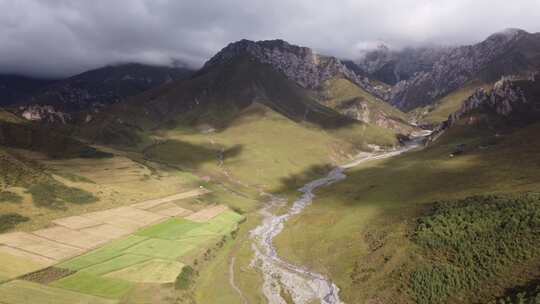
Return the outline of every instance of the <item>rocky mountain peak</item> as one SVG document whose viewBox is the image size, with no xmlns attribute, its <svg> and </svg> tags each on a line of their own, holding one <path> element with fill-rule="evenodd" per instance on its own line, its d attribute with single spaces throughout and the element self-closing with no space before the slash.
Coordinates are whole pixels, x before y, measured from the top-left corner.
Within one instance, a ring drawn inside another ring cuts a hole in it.
<svg viewBox="0 0 540 304">
<path fill-rule="evenodd" d="M 535 56 L 540 53 L 540 41 L 538 37 L 518 29 L 508 29 L 492 35 L 478 44 L 462 46 L 453 48 L 444 53 L 433 65 L 432 70 L 418 73 L 412 78 L 397 84 L 394 88 L 390 99 L 391 103 L 402 109 L 407 110 L 433 103 L 437 99 L 462 86 L 473 79 L 478 78 L 486 82 L 491 82 L 502 76 L 535 69 L 540 65 Z M 521 43 L 529 37 L 534 41 L 531 43 Z"/>
<path fill-rule="evenodd" d="M 486 41 L 490 41 L 499 42 L 497 43 L 513 40 L 517 38 L 518 39 L 529 34 L 527 31 L 521 29 L 515 28 L 507 28 L 503 30 L 495 33 L 489 36 L 486 40 Z"/>
<path fill-rule="evenodd" d="M 537 121 L 540 114 L 540 104 L 537 99 L 538 94 L 540 91 L 540 78 L 538 72 L 532 72 L 524 75 L 513 75 L 503 76 L 499 81 L 495 82 L 490 90 L 486 90 L 481 88 L 477 90 L 465 100 L 460 108 L 449 116 L 447 121 L 443 122 L 438 128 L 434 134 L 438 134 L 454 125 L 464 117 L 480 109 L 485 113 L 493 113 L 502 117 L 508 118 L 513 115 L 521 123 L 525 123 L 533 117 L 532 121 Z M 476 117 L 473 116 L 469 119 L 474 122 Z"/>
<path fill-rule="evenodd" d="M 239 56 L 250 56 L 261 63 L 270 65 L 275 69 L 283 73 L 286 77 L 295 82 L 301 87 L 309 89 L 319 89 L 325 81 L 334 77 L 343 77 L 355 83 L 369 92 L 379 97 L 389 93 L 384 88 L 374 85 L 366 78 L 361 77 L 347 67 L 337 58 L 318 54 L 309 48 L 294 45 L 282 40 L 271 40 L 259 41 L 241 40 L 230 44 L 205 63 L 202 71 L 224 64 Z"/>
</svg>

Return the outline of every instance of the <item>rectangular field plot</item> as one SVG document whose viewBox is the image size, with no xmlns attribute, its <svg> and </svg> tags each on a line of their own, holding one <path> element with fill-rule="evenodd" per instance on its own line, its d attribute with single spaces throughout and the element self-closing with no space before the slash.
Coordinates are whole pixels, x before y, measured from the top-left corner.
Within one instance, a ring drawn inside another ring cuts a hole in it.
<svg viewBox="0 0 540 304">
<path fill-rule="evenodd" d="M 124 218 L 138 222 L 145 226 L 152 224 L 158 223 L 168 218 L 167 216 L 161 215 L 151 212 L 130 207 L 119 207 L 121 208 L 113 209 L 116 217 Z"/>
<path fill-rule="evenodd" d="M 236 229 L 238 223 L 242 221 L 244 218 L 243 216 L 231 211 L 225 211 L 212 219 L 208 221 L 204 227 L 207 230 L 217 234 L 226 234 L 231 232 Z"/>
<path fill-rule="evenodd" d="M 33 262 L 44 265 L 50 266 L 57 263 L 57 261 L 43 256 L 34 254 L 24 251 L 15 248 L 2 245 L 0 245 L 0 253 L 7 254 L 25 259 L 27 259 Z"/>
<path fill-rule="evenodd" d="M 236 229 L 238 225 L 244 218 L 243 216 L 236 213 L 232 211 L 225 211 L 207 222 L 196 228 L 188 231 L 183 235 L 183 239 L 195 239 L 205 237 L 224 235 L 230 233 Z"/>
<path fill-rule="evenodd" d="M 58 261 L 81 254 L 83 250 L 75 247 L 62 244 L 39 237 L 28 233 L 20 232 L 16 232 L 0 235 L 0 244 L 4 244 L 13 247 L 52 259 Z"/>
<path fill-rule="evenodd" d="M 194 197 L 209 193 L 210 192 L 206 189 L 197 189 L 190 191 L 158 199 L 152 200 L 147 201 L 132 205 L 133 207 L 141 209 L 149 209 L 165 203 L 183 199 L 188 198 Z"/>
<path fill-rule="evenodd" d="M 105 262 L 123 254 L 123 251 L 147 239 L 148 238 L 133 235 L 129 237 L 119 240 L 113 242 L 99 249 L 93 251 L 81 256 L 77 257 L 65 262 L 58 265 L 60 267 L 65 268 L 76 271 L 91 266 L 101 263 Z"/>
<path fill-rule="evenodd" d="M 150 209 L 152 212 L 169 217 L 185 216 L 189 215 L 194 212 L 193 211 L 180 207 L 173 203 L 167 203 L 151 209 Z"/>
<path fill-rule="evenodd" d="M 197 222 L 207 222 L 207 221 L 224 212 L 229 209 L 226 206 L 222 205 L 218 205 L 216 206 L 208 207 L 199 211 L 189 215 L 189 216 L 185 217 L 186 219 Z"/>
<path fill-rule="evenodd" d="M 180 257 L 197 247 L 188 242 L 176 241 L 157 239 L 149 239 L 142 242 L 125 250 L 125 252 L 137 255 L 141 255 L 151 257 L 163 259 L 175 260 Z"/>
<path fill-rule="evenodd" d="M 133 286 L 130 282 L 118 279 L 108 278 L 103 277 L 82 272 L 77 273 L 54 282 L 52 286 L 58 287 L 69 290 L 95 296 L 111 299 L 118 299 L 130 291 Z"/>
<path fill-rule="evenodd" d="M 85 214 L 84 216 L 92 220 L 97 221 L 113 226 L 121 228 L 129 232 L 133 232 L 146 225 L 145 224 L 136 220 L 131 219 L 122 217 L 118 215 L 118 213 L 111 210 L 102 211 Z"/>
<path fill-rule="evenodd" d="M 184 234 L 193 229 L 203 226 L 203 224 L 183 219 L 172 219 L 163 223 L 155 225 L 138 232 L 137 235 L 155 238 L 165 239 L 172 240 L 181 239 Z"/>
<path fill-rule="evenodd" d="M 131 266 L 137 264 L 144 262 L 150 259 L 150 257 L 137 255 L 123 254 L 103 262 L 86 268 L 79 271 L 83 272 L 96 275 L 101 275 Z"/>
<path fill-rule="evenodd" d="M 107 274 L 106 277 L 122 279 L 130 282 L 147 283 L 170 283 L 174 282 L 176 278 L 181 271 L 184 265 L 180 262 L 163 260 L 151 260 L 140 264 L 137 264 L 121 270 Z"/>
<path fill-rule="evenodd" d="M 109 240 L 113 240 L 127 235 L 133 232 L 130 230 L 111 225 L 107 224 L 102 224 L 102 225 L 86 228 L 80 230 L 80 231 L 97 236 L 98 237 Z"/>
<path fill-rule="evenodd" d="M 55 263 L 55 262 L 51 260 L 47 261 L 48 260 L 37 261 L 32 257 L 25 256 L 25 252 L 13 252 L 17 249 L 12 250 L 8 247 L 0 246 L 0 282 L 18 277 L 22 275 L 36 271 L 47 267 Z"/>
<path fill-rule="evenodd" d="M 67 228 L 74 229 L 81 229 L 99 225 L 102 224 L 101 222 L 88 218 L 81 216 L 70 216 L 72 217 L 63 218 L 55 220 L 52 222 L 60 226 L 63 226 Z"/>
<path fill-rule="evenodd" d="M 114 304 L 118 301 L 78 293 L 26 281 L 11 281 L 0 286 L 1 303 L 10 304 L 91 304 Z"/>
<path fill-rule="evenodd" d="M 32 233 L 41 237 L 72 246 L 84 249 L 91 249 L 108 242 L 108 239 L 101 238 L 95 235 L 87 233 L 82 231 L 74 230 L 60 226 L 49 228 L 35 231 Z"/>
</svg>

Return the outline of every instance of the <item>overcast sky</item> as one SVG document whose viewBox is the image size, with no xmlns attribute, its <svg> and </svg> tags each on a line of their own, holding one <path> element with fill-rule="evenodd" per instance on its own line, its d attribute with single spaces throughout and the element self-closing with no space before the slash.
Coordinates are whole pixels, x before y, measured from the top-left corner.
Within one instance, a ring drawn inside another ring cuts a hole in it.
<svg viewBox="0 0 540 304">
<path fill-rule="evenodd" d="M 494 32 L 510 27 L 521 28 L 531 32 L 540 32 L 540 0 L 333 0 L 327 1 L 309 0 L 16 0 L 0 0 L 0 73 L 19 73 L 46 76 L 66 76 L 111 63 L 132 61 L 165 64 L 176 58 L 196 68 L 213 54 L 230 42 L 245 38 L 255 40 L 281 38 L 293 43 L 311 47 L 322 53 L 348 58 L 358 57 L 364 49 L 372 47 L 383 41 L 394 47 L 440 44 L 451 45 L 477 42 Z"/>
</svg>

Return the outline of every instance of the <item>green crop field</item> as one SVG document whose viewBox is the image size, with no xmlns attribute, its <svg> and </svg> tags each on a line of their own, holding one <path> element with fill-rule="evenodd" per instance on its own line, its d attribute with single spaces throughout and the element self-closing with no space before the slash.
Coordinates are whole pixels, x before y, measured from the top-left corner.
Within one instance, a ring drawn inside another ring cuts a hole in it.
<svg viewBox="0 0 540 304">
<path fill-rule="evenodd" d="M 133 286 L 130 282 L 118 279 L 107 278 L 83 272 L 79 272 L 77 273 L 52 283 L 52 286 L 58 287 L 69 290 L 86 294 L 103 297 L 105 298 L 118 299 L 128 293 Z"/>
<path fill-rule="evenodd" d="M 7 283 L 0 285 L 0 293 L 1 297 L 0 302 L 7 304 L 90 304 L 113 304 L 117 301 L 74 292 L 67 290 L 43 285 L 26 281 L 12 281 Z"/>
<path fill-rule="evenodd" d="M 112 242 L 112 243 L 86 254 L 67 261 L 57 265 L 62 268 L 66 268 L 75 271 L 91 266 L 108 261 L 122 254 L 124 250 L 141 242 L 148 238 L 133 235 L 126 238 Z"/>
<path fill-rule="evenodd" d="M 187 242 L 177 241 L 164 240 L 160 239 L 148 239 L 132 247 L 128 248 L 125 252 L 137 255 L 141 255 L 149 257 L 164 259 L 176 260 L 183 255 L 196 248 L 197 247 Z"/>
<path fill-rule="evenodd" d="M 134 284 L 151 283 L 161 284 L 174 282 L 184 266 L 183 260 L 191 261 L 190 258 L 184 258 L 192 253 L 204 253 L 210 247 L 221 241 L 223 236 L 235 230 L 244 217 L 232 211 L 226 211 L 205 223 L 198 223 L 183 219 L 174 219 L 143 229 L 136 234 L 116 241 L 83 255 L 59 264 L 58 267 L 78 272 L 52 283 L 57 287 L 92 295 L 115 299 L 128 298 L 133 300 L 132 289 Z"/>
<path fill-rule="evenodd" d="M 179 239 L 190 230 L 203 226 L 205 224 L 198 223 L 191 221 L 183 219 L 172 219 L 163 223 L 150 227 L 138 232 L 137 235 L 155 238 L 170 240 L 175 240 Z"/>
<path fill-rule="evenodd" d="M 106 275 L 106 277 L 121 279 L 132 282 L 153 283 L 170 283 L 174 282 L 176 278 L 183 268 L 184 264 L 174 261 L 153 259 L 149 261 L 131 266 L 118 271 L 112 272 Z"/>
<path fill-rule="evenodd" d="M 122 254 L 109 260 L 103 262 L 86 268 L 81 269 L 80 271 L 91 274 L 97 275 L 101 275 L 137 264 L 141 263 L 150 259 L 150 257 L 137 255 L 128 254 Z"/>
</svg>

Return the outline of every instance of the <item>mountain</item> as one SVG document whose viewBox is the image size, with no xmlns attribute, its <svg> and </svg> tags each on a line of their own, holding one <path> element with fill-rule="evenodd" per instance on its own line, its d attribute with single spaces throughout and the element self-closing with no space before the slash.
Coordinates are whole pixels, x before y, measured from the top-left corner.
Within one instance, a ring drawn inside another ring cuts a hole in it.
<svg viewBox="0 0 540 304">
<path fill-rule="evenodd" d="M 48 128 L 42 125 L 38 125 L 21 118 L 0 108 L 0 146 L 35 151 L 43 153 L 52 158 L 72 158 L 76 157 L 93 158 L 108 157 L 108 154 L 97 150 L 63 132 L 60 130 Z"/>
<path fill-rule="evenodd" d="M 434 65 L 449 49 L 442 47 L 430 47 L 406 48 L 399 50 L 393 50 L 381 43 L 376 49 L 366 52 L 361 58 L 354 61 L 350 60 L 344 62 L 347 66 L 358 74 L 366 76 L 371 79 L 380 81 L 389 85 L 394 85 L 403 80 L 408 80 L 417 73 L 430 71 Z"/>
<path fill-rule="evenodd" d="M 495 130 L 497 129 L 518 128 L 540 121 L 540 77 L 538 72 L 534 72 L 527 75 L 504 76 L 488 89 L 479 89 L 466 99 L 458 110 L 450 115 L 446 121 L 439 125 L 433 135 L 435 137 L 441 136 L 440 134 L 458 124 L 471 125 L 486 125 Z"/>
<path fill-rule="evenodd" d="M 35 94 L 45 87 L 57 81 L 56 79 L 45 79 L 9 74 L 0 74 L 0 106 L 8 106 L 20 101 L 26 99 Z"/>
<path fill-rule="evenodd" d="M 397 107 L 403 110 L 409 110 L 431 104 L 448 94 L 475 80 L 485 83 L 493 82 L 505 75 L 525 73 L 540 68 L 540 33 L 533 34 L 517 29 L 509 29 L 490 36 L 481 43 L 453 48 L 445 53 L 435 63 L 430 71 L 417 73 L 414 77 L 397 83 L 393 88 L 389 101 Z"/>
<path fill-rule="evenodd" d="M 168 82 L 189 77 L 193 72 L 186 68 L 155 66 L 133 63 L 103 67 L 82 73 L 54 83 L 42 89 L 37 93 L 21 101 L 21 105 L 17 112 L 22 116 L 32 120 L 58 121 L 57 113 L 72 113 L 86 110 L 102 108 L 107 105 L 115 103 Z"/>
<path fill-rule="evenodd" d="M 85 118 L 90 127 L 80 128 L 99 132 L 92 137 L 110 142 L 120 141 L 133 143 L 139 140 L 130 130 L 146 130 L 181 124 L 188 125 L 210 125 L 214 128 L 221 129 L 232 123 L 242 110 L 255 103 L 261 104 L 296 122 L 306 122 L 325 128 L 339 128 L 359 122 L 353 117 L 349 117 L 326 105 L 324 92 L 326 83 L 333 79 L 346 79 L 354 86 L 359 88 L 358 83 L 364 84 L 353 72 L 348 69 L 336 58 L 315 54 L 311 49 L 291 45 L 281 40 L 255 42 L 243 40 L 230 44 L 205 63 L 202 69 L 194 74 L 192 78 L 169 83 L 131 98 L 128 102 L 115 105 L 103 115 L 90 115 Z M 384 103 L 378 99 L 375 103 Z"/>
<path fill-rule="evenodd" d="M 241 54 L 247 54 L 252 57 L 257 59 L 260 63 L 269 64 L 295 82 L 300 86 L 307 89 L 317 89 L 321 87 L 326 80 L 337 77 L 346 78 L 371 94 L 378 96 L 384 96 L 387 92 L 386 87 L 373 82 L 365 77 L 361 77 L 351 70 L 337 58 L 318 54 L 309 48 L 292 45 L 282 40 L 252 41 L 244 40 L 230 44 L 222 50 L 205 64 L 202 70 L 203 72 L 211 66 L 222 64 L 235 57 Z"/>
</svg>

